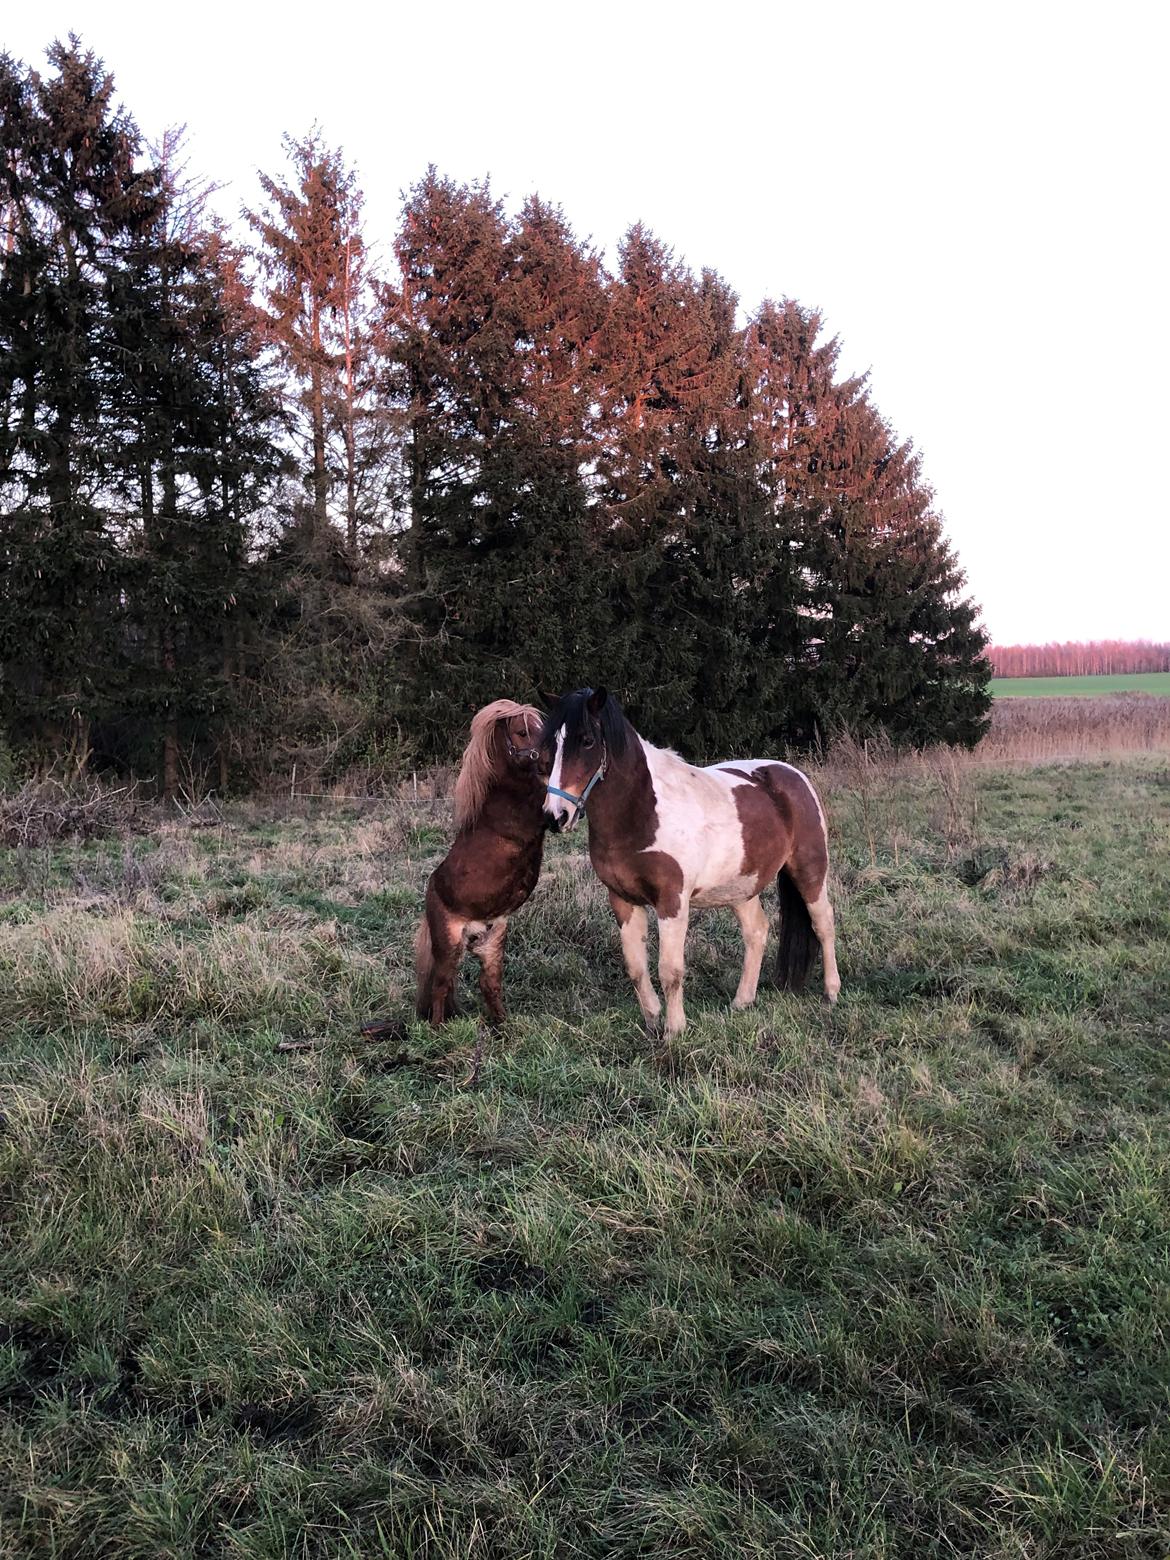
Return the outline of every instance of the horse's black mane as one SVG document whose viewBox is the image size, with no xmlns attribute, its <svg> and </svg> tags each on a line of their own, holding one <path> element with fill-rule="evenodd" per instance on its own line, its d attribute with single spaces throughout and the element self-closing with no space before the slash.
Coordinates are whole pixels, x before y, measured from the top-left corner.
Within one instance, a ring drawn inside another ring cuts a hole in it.
<svg viewBox="0 0 1170 1560">
<path fill-rule="evenodd" d="M 561 726 L 565 728 L 565 758 L 572 758 L 579 749 L 583 737 L 590 731 L 591 718 L 598 721 L 607 753 L 612 758 L 621 758 L 633 740 L 634 732 L 615 698 L 609 694 L 598 717 L 591 717 L 586 704 L 593 690 L 587 687 L 563 695 L 554 705 L 545 718 L 540 737 L 542 747 L 551 747 Z"/>
</svg>

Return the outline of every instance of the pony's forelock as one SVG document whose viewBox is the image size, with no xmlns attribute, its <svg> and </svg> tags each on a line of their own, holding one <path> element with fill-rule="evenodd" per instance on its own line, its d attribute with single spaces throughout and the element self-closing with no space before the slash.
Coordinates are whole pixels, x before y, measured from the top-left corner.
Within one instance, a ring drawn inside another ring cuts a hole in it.
<svg viewBox="0 0 1170 1560">
<path fill-rule="evenodd" d="M 454 820 L 457 828 L 467 828 L 478 816 L 493 780 L 498 779 L 502 752 L 497 736 L 499 722 L 517 716 L 526 716 L 539 728 L 544 717 L 537 708 L 508 699 L 499 699 L 482 708 L 472 719 L 470 739 L 463 755 L 453 794 Z"/>
<path fill-rule="evenodd" d="M 582 739 L 590 730 L 591 717 L 588 710 L 588 700 L 594 690 L 587 687 L 565 694 L 553 707 L 545 718 L 541 730 L 541 744 L 546 748 L 552 747 L 562 726 L 565 732 L 564 758 L 572 758 L 579 749 Z M 617 759 L 623 755 L 631 741 L 632 730 L 615 698 L 609 694 L 597 719 L 608 756 Z"/>
</svg>

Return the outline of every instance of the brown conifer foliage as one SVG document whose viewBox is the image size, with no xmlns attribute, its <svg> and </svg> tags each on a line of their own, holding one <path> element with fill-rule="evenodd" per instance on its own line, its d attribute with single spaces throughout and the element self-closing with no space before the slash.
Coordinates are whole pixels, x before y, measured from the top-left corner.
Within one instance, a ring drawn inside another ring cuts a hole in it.
<svg viewBox="0 0 1170 1560">
<path fill-rule="evenodd" d="M 358 550 L 359 445 L 361 428 L 376 421 L 370 403 L 376 372 L 374 332 L 369 328 L 370 284 L 361 218 L 363 198 L 354 173 L 339 152 L 326 146 L 317 128 L 300 141 L 286 136 L 283 142 L 293 175 L 287 182 L 261 174 L 267 207 L 246 214 L 259 240 L 255 253 L 265 284 L 262 302 L 266 342 L 276 351 L 294 387 L 290 400 L 302 430 L 306 484 L 311 496 L 312 531 L 320 547 L 330 520 L 330 498 L 341 466 L 346 544 L 355 558 Z M 331 462 L 329 444 L 336 439 L 341 459 Z"/>
</svg>

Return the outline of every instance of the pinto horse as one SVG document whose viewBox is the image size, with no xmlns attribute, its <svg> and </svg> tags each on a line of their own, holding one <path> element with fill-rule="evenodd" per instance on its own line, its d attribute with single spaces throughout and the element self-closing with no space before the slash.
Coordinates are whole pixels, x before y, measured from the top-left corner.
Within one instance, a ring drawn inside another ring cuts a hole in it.
<svg viewBox="0 0 1170 1560">
<path fill-rule="evenodd" d="M 607 889 L 619 926 L 624 960 L 648 1026 L 656 1028 L 661 1006 L 649 976 L 646 951 L 647 905 L 655 910 L 659 928 L 659 975 L 666 1001 L 666 1034 L 674 1037 L 686 1027 L 682 998 L 688 918 L 691 907 L 731 906 L 739 921 L 746 948 L 742 973 L 732 1007 L 739 1010 L 754 1003 L 769 923 L 759 897 L 764 886 L 776 878 L 782 914 L 777 971 L 780 986 L 800 990 L 812 958 L 814 931 L 823 953 L 825 1000 L 835 1003 L 841 986 L 835 958 L 834 915 L 827 893 L 828 855 L 825 815 L 811 783 L 799 770 L 776 760 L 731 761 L 699 768 L 641 738 L 606 691 L 585 689 L 562 695 L 545 719 L 540 738 L 551 768 L 545 805 L 555 831 L 575 826 L 587 806 L 591 863 Z"/>
<path fill-rule="evenodd" d="M 492 1023 L 504 1021 L 503 958 L 508 919 L 531 895 L 540 873 L 547 820 L 542 810 L 546 783 L 537 739 L 543 716 L 537 708 L 501 698 L 476 713 L 454 790 L 455 839 L 449 852 L 427 881 L 424 913 L 415 937 L 416 1005 L 418 1014 L 438 1027 L 453 1013 L 452 992 L 462 955 L 469 949 L 481 962 L 480 990 Z"/>
</svg>

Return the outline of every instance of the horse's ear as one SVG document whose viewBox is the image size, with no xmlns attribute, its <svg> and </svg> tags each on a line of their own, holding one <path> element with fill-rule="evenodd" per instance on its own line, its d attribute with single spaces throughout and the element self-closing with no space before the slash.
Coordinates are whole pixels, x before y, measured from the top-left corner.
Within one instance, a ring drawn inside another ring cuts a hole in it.
<svg viewBox="0 0 1170 1560">
<path fill-rule="evenodd" d="M 539 702 L 544 709 L 548 710 L 558 703 L 563 696 L 555 693 L 548 689 L 542 686 L 538 686 L 537 691 Z"/>
<path fill-rule="evenodd" d="M 591 692 L 586 705 L 591 715 L 598 716 L 608 700 L 607 690 L 603 686 Z"/>
</svg>

